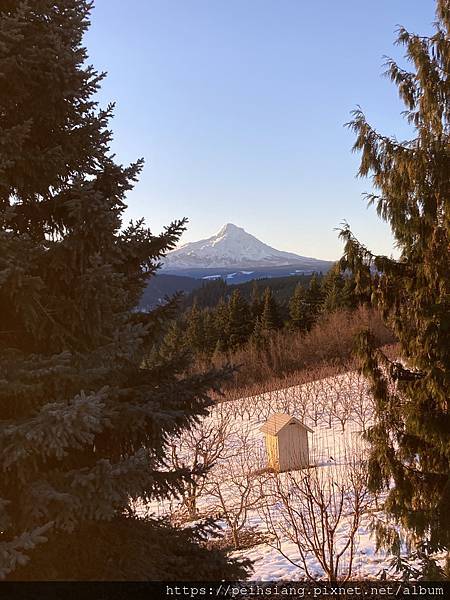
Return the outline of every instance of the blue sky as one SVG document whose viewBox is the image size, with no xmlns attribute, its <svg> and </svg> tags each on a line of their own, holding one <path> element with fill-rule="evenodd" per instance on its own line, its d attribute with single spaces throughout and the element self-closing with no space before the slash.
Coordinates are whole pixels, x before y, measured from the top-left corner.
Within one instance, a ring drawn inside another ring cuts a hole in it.
<svg viewBox="0 0 450 600">
<path fill-rule="evenodd" d="M 393 46 L 397 24 L 422 34 L 430 33 L 434 16 L 434 0 L 126 0 L 96 0 L 91 27 L 86 39 L 90 60 L 98 70 L 109 71 L 100 94 L 100 103 L 116 101 L 113 150 L 123 164 L 143 156 L 147 163 L 136 187 L 128 197 L 127 219 L 143 216 L 155 234 L 173 219 L 187 216 L 191 222 L 181 242 L 212 236 L 225 222 L 233 222 L 276 248 L 324 259 L 336 259 L 343 253 L 335 229 L 345 218 L 356 235 L 374 251 L 391 254 L 393 245 L 388 226 L 380 222 L 373 208 L 367 209 L 360 193 L 370 190 L 370 181 L 357 179 L 358 156 L 351 153 L 353 134 L 343 127 L 355 105 L 360 105 L 371 123 L 384 133 L 403 138 L 410 134 L 399 113 L 403 109 L 394 86 L 382 76 L 383 54 L 402 59 L 403 50 Z"/>
</svg>

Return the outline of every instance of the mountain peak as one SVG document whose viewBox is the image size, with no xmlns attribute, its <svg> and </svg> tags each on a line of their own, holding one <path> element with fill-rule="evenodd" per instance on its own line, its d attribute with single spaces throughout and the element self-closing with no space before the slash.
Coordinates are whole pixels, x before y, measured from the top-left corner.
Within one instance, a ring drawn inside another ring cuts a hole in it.
<svg viewBox="0 0 450 600">
<path fill-rule="evenodd" d="M 237 226 L 232 223 L 226 223 L 226 224 L 222 226 L 222 227 L 216 235 L 219 236 L 229 233 L 244 232 L 246 231 L 242 228 Z"/>
<path fill-rule="evenodd" d="M 174 270 L 193 268 L 205 268 L 209 269 L 220 268 L 257 268 L 278 267 L 292 265 L 308 264 L 310 269 L 321 262 L 292 253 L 278 250 L 269 246 L 233 223 L 226 223 L 219 232 L 209 238 L 194 242 L 187 243 L 180 247 L 167 253 L 164 262 L 164 268 Z"/>
</svg>

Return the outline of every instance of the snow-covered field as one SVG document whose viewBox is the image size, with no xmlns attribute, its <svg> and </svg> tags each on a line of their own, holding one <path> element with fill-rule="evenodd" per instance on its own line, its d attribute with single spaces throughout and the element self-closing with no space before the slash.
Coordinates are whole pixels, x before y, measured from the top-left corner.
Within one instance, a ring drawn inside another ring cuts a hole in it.
<svg viewBox="0 0 450 600">
<path fill-rule="evenodd" d="M 187 492 L 184 503 L 179 499 L 138 507 L 140 511 L 158 515 L 171 514 L 175 520 L 184 518 L 189 508 L 195 516 L 215 515 L 231 539 L 242 541 L 242 535 L 251 530 L 261 536 L 257 545 L 236 551 L 235 555 L 250 558 L 254 563 L 253 580 L 304 579 L 308 576 L 316 578 L 327 577 L 326 568 L 332 566 L 341 577 L 373 578 L 389 568 L 391 557 L 382 551 L 376 552 L 376 541 L 371 529 L 372 519 L 383 518 L 381 497 L 375 498 L 367 491 L 364 464 L 368 449 L 360 433 L 370 424 L 373 412 L 372 403 L 365 380 L 354 371 L 337 376 L 247 398 L 218 404 L 207 419 L 180 440 L 174 440 L 172 451 L 172 466 L 211 466 L 206 479 L 198 478 L 197 484 Z M 288 413 L 306 424 L 314 432 L 309 434 L 309 458 L 310 468 L 279 474 L 268 471 L 264 435 L 258 430 L 272 413 Z"/>
</svg>

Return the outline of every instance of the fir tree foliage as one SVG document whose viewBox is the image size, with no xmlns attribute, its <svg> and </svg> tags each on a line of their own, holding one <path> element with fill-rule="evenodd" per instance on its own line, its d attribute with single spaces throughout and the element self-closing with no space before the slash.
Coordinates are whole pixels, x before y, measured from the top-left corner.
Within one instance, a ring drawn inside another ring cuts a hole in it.
<svg viewBox="0 0 450 600">
<path fill-rule="evenodd" d="M 186 224 L 177 221 L 156 237 L 141 221 L 122 227 L 125 196 L 141 171 L 142 160 L 124 168 L 109 154 L 111 105 L 102 111 L 93 100 L 103 76 L 87 65 L 82 39 L 88 25 L 91 4 L 84 0 L 4 0 L 0 6 L 0 266 L 0 577 L 35 579 L 161 578 L 170 564 L 177 574 L 218 578 L 242 576 L 242 566 L 219 553 L 210 553 L 198 543 L 200 531 L 180 531 L 134 516 L 134 500 L 146 501 L 176 493 L 189 477 L 188 471 L 168 471 L 165 465 L 166 442 L 209 410 L 208 390 L 217 384 L 216 373 L 186 377 L 187 355 L 170 352 L 159 356 L 153 351 L 174 311 L 173 302 L 149 314 L 134 311 L 147 280 L 155 272 L 160 258 L 174 246 Z"/>
<path fill-rule="evenodd" d="M 308 325 L 308 307 L 306 297 L 306 291 L 303 285 L 299 283 L 296 287 L 293 295 L 289 303 L 289 311 L 290 319 L 289 323 L 292 330 L 306 330 Z"/>
<path fill-rule="evenodd" d="M 258 349 L 256 350 L 261 350 L 267 346 L 268 340 L 267 331 L 264 331 L 261 322 L 261 318 L 258 316 L 255 321 L 254 329 L 250 337 L 250 342 L 253 348 Z"/>
<path fill-rule="evenodd" d="M 250 307 L 252 319 L 256 322 L 257 318 L 261 316 L 262 310 L 262 306 L 261 297 L 258 284 L 256 281 L 253 281 L 252 286 L 250 303 Z"/>
<path fill-rule="evenodd" d="M 323 307 L 324 294 L 320 279 L 315 272 L 310 282 L 307 293 L 307 301 L 309 306 L 309 310 L 310 320 L 314 321 L 317 316 L 321 311 Z"/>
<path fill-rule="evenodd" d="M 247 302 L 242 296 L 239 290 L 235 290 L 230 298 L 228 306 L 228 333 L 229 347 L 232 349 L 242 346 L 246 342 L 247 342 L 251 332 L 251 317 L 250 308 Z"/>
<path fill-rule="evenodd" d="M 281 328 L 283 324 L 280 315 L 279 311 L 279 307 L 273 295 L 272 290 L 267 286 L 264 291 L 263 298 L 263 305 L 261 317 L 261 326 L 263 331 L 268 331 L 275 330 Z"/>
<path fill-rule="evenodd" d="M 227 303 L 221 298 L 214 312 L 214 317 L 213 319 L 217 342 L 216 343 L 216 351 L 224 351 L 228 349 L 228 342 L 229 320 L 229 312 Z"/>
<path fill-rule="evenodd" d="M 342 308 L 347 309 L 351 309 L 356 308 L 355 285 L 354 279 L 352 273 L 343 273 L 338 262 L 325 275 L 322 282 L 323 300 L 323 310 L 326 312 L 331 312 Z"/>
<path fill-rule="evenodd" d="M 427 38 L 399 28 L 397 43 L 405 48 L 411 70 L 403 69 L 393 60 L 387 59 L 387 75 L 397 87 L 405 108 L 404 114 L 414 133 L 411 140 L 402 142 L 378 133 L 366 120 L 361 110 L 356 110 L 350 126 L 356 135 L 355 150 L 361 152 L 360 176 L 371 176 L 375 191 L 367 200 L 376 206 L 378 215 L 389 223 L 400 252 L 399 260 L 373 254 L 353 236 L 347 225 L 340 234 L 345 241 L 345 253 L 341 267 L 353 270 L 358 291 L 370 294 L 400 342 L 402 369 L 373 348 L 370 332 L 362 336 L 359 349 L 363 372 L 370 378 L 377 407 L 376 423 L 369 431 L 368 438 L 371 443 L 370 482 L 373 489 L 389 488 L 386 508 L 390 515 L 432 550 L 450 547 L 450 419 L 449 411 L 450 366 L 450 271 L 449 240 L 450 218 L 450 6 L 448 0 L 437 0 L 435 33 Z"/>
<path fill-rule="evenodd" d="M 206 348 L 205 349 L 206 338 L 204 313 L 198 307 L 195 301 L 194 304 L 190 310 L 187 319 L 186 340 L 190 348 L 198 352 L 204 352 Z"/>
</svg>

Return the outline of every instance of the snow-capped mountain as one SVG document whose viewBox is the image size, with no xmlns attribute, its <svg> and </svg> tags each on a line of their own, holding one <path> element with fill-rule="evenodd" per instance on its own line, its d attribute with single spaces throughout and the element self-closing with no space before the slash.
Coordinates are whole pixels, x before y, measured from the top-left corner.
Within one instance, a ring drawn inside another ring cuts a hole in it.
<svg viewBox="0 0 450 600">
<path fill-rule="evenodd" d="M 228 222 L 218 233 L 209 238 L 195 242 L 187 243 L 167 254 L 164 260 L 163 268 L 168 270 L 195 269 L 235 268 L 237 269 L 294 266 L 313 270 L 324 263 L 324 261 L 301 256 L 296 254 L 277 250 L 262 242 L 242 228 Z"/>
</svg>

